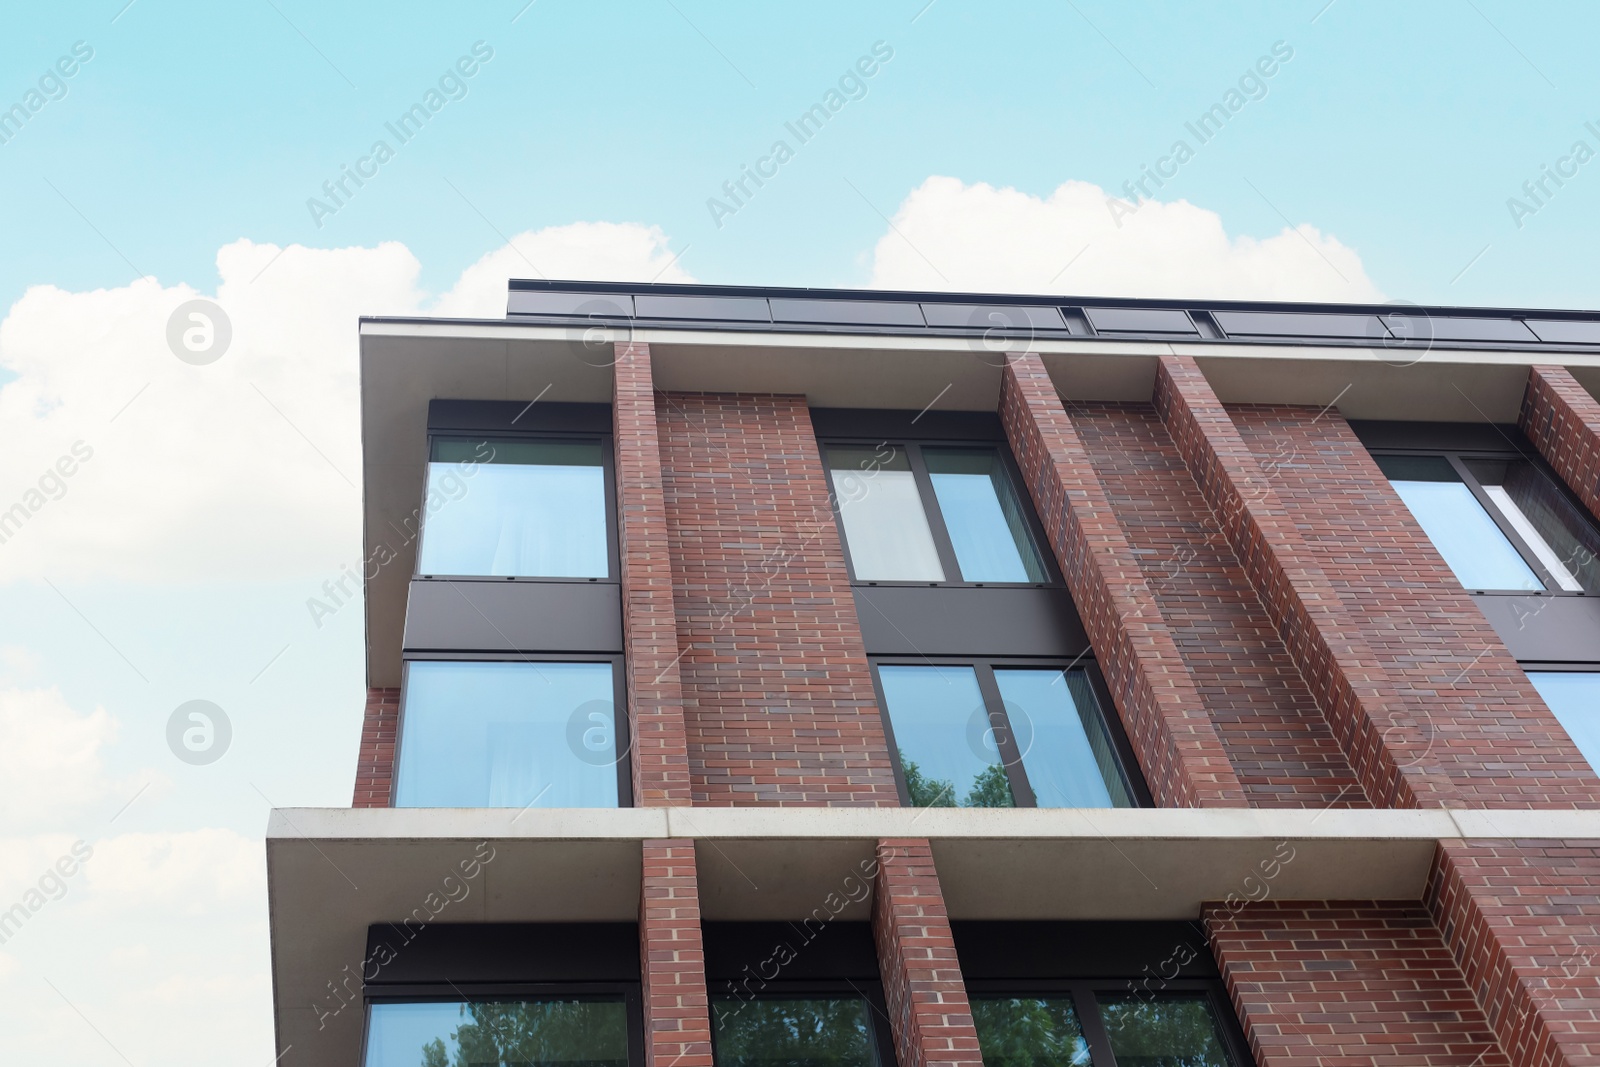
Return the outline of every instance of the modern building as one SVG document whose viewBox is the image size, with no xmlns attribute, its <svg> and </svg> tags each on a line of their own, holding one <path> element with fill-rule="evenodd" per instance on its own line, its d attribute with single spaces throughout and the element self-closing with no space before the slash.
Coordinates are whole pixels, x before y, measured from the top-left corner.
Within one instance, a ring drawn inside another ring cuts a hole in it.
<svg viewBox="0 0 1600 1067">
<path fill-rule="evenodd" d="M 515 281 L 504 320 L 365 319 L 360 323 L 368 700 L 352 808 L 275 810 L 267 840 L 277 1047 L 285 1067 L 548 1065 L 552 1067 L 1538 1067 L 1600 1063 L 1600 313 L 1128 300 Z"/>
</svg>

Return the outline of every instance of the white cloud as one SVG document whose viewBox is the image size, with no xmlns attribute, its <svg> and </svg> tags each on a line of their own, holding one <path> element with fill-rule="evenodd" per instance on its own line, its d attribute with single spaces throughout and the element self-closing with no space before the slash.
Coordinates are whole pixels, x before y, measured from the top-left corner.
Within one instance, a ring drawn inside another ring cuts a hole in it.
<svg viewBox="0 0 1600 1067">
<path fill-rule="evenodd" d="M 1069 180 L 1044 199 L 1016 190 L 933 175 L 907 196 L 873 253 L 871 286 L 881 288 L 1156 297 L 1376 301 L 1383 297 L 1365 271 L 1356 252 L 1307 223 L 1263 239 L 1228 235 L 1218 214 L 1183 201 L 1146 201 L 1136 207 L 1120 200 L 1117 220 L 1108 206 L 1109 195 L 1093 184 Z"/>
<path fill-rule="evenodd" d="M 252 901 L 264 894 L 265 864 L 262 840 L 246 838 L 230 829 L 208 828 L 176 833 L 128 833 L 93 842 L 93 856 L 84 864 L 89 890 L 84 907 L 94 914 L 136 914 L 144 918 L 154 913 L 189 915 L 227 909 Z"/>
<path fill-rule="evenodd" d="M 429 314 L 451 317 L 502 317 L 505 313 L 509 278 L 560 278 L 593 281 L 636 281 L 685 282 L 693 280 L 678 264 L 668 245 L 668 237 L 659 227 L 601 222 L 582 222 L 518 235 L 508 245 L 489 253 L 464 271 L 455 286 L 440 298 Z"/>
<path fill-rule="evenodd" d="M 146 278 L 120 288 L 77 293 L 43 285 L 29 289 L 0 322 L 0 366 L 18 375 L 0 387 L 0 518 L 21 504 L 21 529 L 0 527 L 0 582 L 41 576 L 74 581 L 102 576 L 162 583 L 328 573 L 359 555 L 360 480 L 357 375 L 357 318 L 365 314 L 504 315 L 505 277 L 530 274 L 524 255 L 549 276 L 683 280 L 660 230 L 631 224 L 585 223 L 527 233 L 475 263 L 433 307 L 418 286 L 420 264 L 402 244 L 326 250 L 235 242 L 219 250 L 217 303 L 232 323 L 232 343 L 219 360 L 201 367 L 180 361 L 167 344 L 168 320 L 181 303 L 206 295 Z"/>
<path fill-rule="evenodd" d="M 27 689 L 0 689 L 0 830 L 61 829 L 61 821 L 129 788 L 128 782 L 106 774 L 101 750 L 115 739 L 118 722 L 100 706 L 85 715 L 74 710 L 56 687 Z M 0 868 L 0 885 L 4 874 L 12 872 Z"/>
</svg>

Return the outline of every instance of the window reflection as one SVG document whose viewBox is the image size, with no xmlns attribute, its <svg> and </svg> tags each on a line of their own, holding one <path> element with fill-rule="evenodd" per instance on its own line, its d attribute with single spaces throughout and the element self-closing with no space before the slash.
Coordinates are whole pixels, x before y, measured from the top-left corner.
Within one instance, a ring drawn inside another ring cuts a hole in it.
<svg viewBox="0 0 1600 1067">
<path fill-rule="evenodd" d="M 1462 461 L 1562 591 L 1600 591 L 1600 536 L 1593 524 L 1549 477 L 1527 460 L 1519 459 L 1469 459 Z"/>
<path fill-rule="evenodd" d="M 1218 1022 L 1207 998 L 1203 996 L 1166 995 L 1149 998 L 1101 996 L 1099 1006 L 1109 1042 L 1118 1067 L 1231 1067 L 1218 1027 Z"/>
<path fill-rule="evenodd" d="M 1015 802 L 991 731 L 987 729 L 987 712 L 975 671 L 970 667 L 879 666 L 879 675 L 912 807 L 1011 807 Z"/>
<path fill-rule="evenodd" d="M 860 997 L 763 998 L 712 997 L 714 1058 L 719 1067 L 876 1067 L 877 1063 L 867 1001 Z"/>
<path fill-rule="evenodd" d="M 1600 772 L 1600 672 L 1530 672 L 1528 676 L 1543 699 L 1591 767 Z"/>
<path fill-rule="evenodd" d="M 534 1067 L 628 1067 L 626 1008 L 619 1000 L 573 1000 L 376 1003 L 370 1008 L 364 1067 L 481 1067 L 511 1065 Z"/>
<path fill-rule="evenodd" d="M 994 671 L 1012 733 L 1016 736 L 1022 762 L 1038 807 L 1125 807 L 1134 804 L 1118 768 L 1111 740 L 1085 672 L 1078 670 L 1005 668 Z"/>
<path fill-rule="evenodd" d="M 923 453 L 938 504 L 965 582 L 1042 582 L 1048 579 L 1027 529 L 1020 503 L 995 449 L 963 449 L 925 448 Z"/>
<path fill-rule="evenodd" d="M 1088 1067 L 1091 1057 L 1071 997 L 1010 997 L 976 996 L 971 999 L 971 1008 L 984 1067 Z"/>
<path fill-rule="evenodd" d="M 909 459 L 903 450 L 890 447 L 852 447 L 830 446 L 827 451 L 831 478 L 854 575 L 859 581 L 943 581 L 945 577 Z"/>
<path fill-rule="evenodd" d="M 1439 456 L 1379 456 L 1378 464 L 1463 586 L 1469 589 L 1539 591 L 1545 587 L 1446 459 Z"/>
</svg>

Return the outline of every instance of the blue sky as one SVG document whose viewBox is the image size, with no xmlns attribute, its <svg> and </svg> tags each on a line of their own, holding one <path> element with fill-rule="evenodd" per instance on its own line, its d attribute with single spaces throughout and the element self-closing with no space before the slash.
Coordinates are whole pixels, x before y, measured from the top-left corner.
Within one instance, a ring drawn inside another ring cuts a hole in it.
<svg viewBox="0 0 1600 1067">
<path fill-rule="evenodd" d="M 878 4 L 733 5 L 686 0 L 597 3 L 509 0 L 460 5 L 110 2 L 18 7 L 0 38 L 0 112 L 22 102 L 61 57 L 94 50 L 0 146 L 0 509 L 22 500 L 78 441 L 94 451 L 0 551 L 0 910 L 10 907 L 79 838 L 95 856 L 0 949 L 0 1060 L 100 1064 L 264 1064 L 272 1058 L 261 840 L 269 805 L 348 805 L 363 698 L 361 615 L 353 606 L 315 625 L 306 603 L 360 555 L 354 323 L 361 313 L 500 314 L 507 274 L 682 279 L 730 283 L 1383 299 L 1470 305 L 1596 307 L 1600 161 L 1571 161 L 1575 141 L 1600 152 L 1599 7 L 1472 0 L 1386 4 L 1357 0 L 1187 5 L 1071 0 L 1048 4 L 923 0 Z M 174 360 L 164 338 L 171 309 L 195 296 L 217 300 L 234 323 L 233 348 L 209 367 Z M 165 740 L 173 709 L 194 698 L 216 702 L 233 723 L 232 746 L 210 766 L 181 763 Z M 480 61 L 404 144 L 388 128 L 479 43 Z M 394 154 L 318 222 L 306 203 L 383 139 Z M 877 47 L 881 60 L 804 144 L 788 128 Z M 782 139 L 793 155 L 720 220 L 707 204 Z M 1183 139 L 1192 151 L 1142 206 L 1123 190 Z M 1187 127 L 1233 90 L 1238 107 L 1204 144 Z M 1522 187 L 1566 157 L 1569 176 L 1531 200 Z"/>
</svg>

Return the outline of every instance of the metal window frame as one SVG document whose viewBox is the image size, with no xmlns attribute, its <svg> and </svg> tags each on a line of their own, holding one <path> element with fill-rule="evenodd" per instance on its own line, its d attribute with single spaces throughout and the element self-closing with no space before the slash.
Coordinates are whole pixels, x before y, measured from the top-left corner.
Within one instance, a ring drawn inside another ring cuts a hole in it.
<svg viewBox="0 0 1600 1067">
<path fill-rule="evenodd" d="M 1479 589 L 1462 585 L 1470 594 L 1499 595 L 1573 597 L 1597 596 L 1598 592 L 1564 590 L 1503 512 L 1488 495 L 1481 483 L 1465 463 L 1471 460 L 1505 461 L 1514 459 L 1526 462 L 1551 485 L 1600 536 L 1600 527 L 1595 527 L 1587 508 L 1576 499 L 1564 481 L 1541 456 L 1524 451 L 1508 440 L 1509 447 L 1500 450 L 1485 448 L 1375 447 L 1368 450 L 1375 460 L 1386 456 L 1443 458 L 1544 587 L 1540 590 Z"/>
<path fill-rule="evenodd" d="M 515 655 L 445 651 L 441 652 L 409 652 L 404 655 L 397 718 L 393 767 L 390 786 L 390 807 L 394 807 L 403 763 L 402 755 L 405 743 L 409 696 L 410 666 L 415 662 L 550 663 L 608 663 L 612 666 L 614 703 L 613 720 L 619 753 L 614 765 L 618 780 L 618 809 L 635 806 L 632 788 L 632 765 L 634 757 L 628 712 L 625 653 L 528 653 Z"/>
<path fill-rule="evenodd" d="M 1049 541 L 1006 441 L 940 436 L 921 437 L 899 434 L 880 438 L 858 435 L 825 437 L 818 440 L 824 472 L 827 477 L 831 505 L 851 584 L 870 587 L 963 588 L 1066 588 L 1064 580 L 1051 552 L 1046 550 Z M 895 448 L 906 455 L 945 578 L 941 581 L 913 581 L 866 580 L 858 578 L 843 521 L 840 502 L 831 482 L 833 470 L 828 455 L 830 448 L 861 448 Z M 1046 576 L 1045 582 L 977 582 L 951 579 L 949 575 L 961 575 L 962 571 L 922 453 L 924 448 L 977 451 L 988 449 L 996 455 L 1009 488 L 1021 509 L 1028 546 Z"/>
<path fill-rule="evenodd" d="M 947 667 L 972 669 L 975 674 L 1016 807 L 1037 807 L 1037 798 L 1026 773 L 994 675 L 996 669 L 1032 669 L 1083 670 L 1096 702 L 1095 710 L 1111 742 L 1112 754 L 1123 785 L 1136 807 L 1151 807 L 1155 805 L 1119 716 L 1106 710 L 1115 707 L 1104 679 L 1095 661 L 1084 656 L 1072 661 L 1063 657 L 927 656 L 883 655 L 869 657 L 873 682 L 901 805 L 912 806 L 879 669 L 883 666 Z"/>
<path fill-rule="evenodd" d="M 422 1003 L 462 1004 L 471 1001 L 514 1002 L 543 999 L 614 1001 L 620 997 L 625 1009 L 629 1067 L 645 1067 L 645 1035 L 642 1016 L 642 987 L 640 982 L 548 982 L 526 983 L 476 983 L 464 982 L 435 985 L 418 985 L 404 990 L 373 992 L 370 985 L 363 999 L 363 1026 L 360 1056 L 357 1062 L 365 1067 L 371 1033 L 372 1007 L 377 1004 Z"/>
<path fill-rule="evenodd" d="M 765 980 L 760 992 L 753 994 L 744 1001 L 827 998 L 840 999 L 858 998 L 866 1003 L 870 1043 L 876 1057 L 875 1067 L 897 1067 L 898 1063 L 894 1043 L 892 1026 L 881 982 L 873 980 L 780 979 Z M 731 994 L 714 992 L 708 989 L 708 1005 L 712 1019 L 712 1056 L 714 1065 L 719 1063 L 718 1035 L 721 1029 L 714 1002 L 720 998 L 729 998 Z"/>
<path fill-rule="evenodd" d="M 426 436 L 423 459 L 424 473 L 421 502 L 418 513 L 420 517 L 412 579 L 420 581 L 462 581 L 593 584 L 620 584 L 620 549 L 618 531 L 619 521 L 613 434 L 593 431 L 573 431 L 530 429 L 525 431 L 497 429 L 478 431 L 441 428 L 430 428 Z M 434 442 L 443 439 L 492 442 L 496 440 L 532 443 L 592 443 L 600 445 L 607 545 L 607 575 L 603 577 L 540 576 L 516 576 L 469 574 L 424 574 L 420 569 L 423 543 L 427 535 L 427 500 Z"/>
<path fill-rule="evenodd" d="M 994 997 L 1040 998 L 1070 996 L 1091 1055 L 1090 1067 L 1118 1067 L 1100 1011 L 1099 995 L 1104 994 L 1123 998 L 1144 999 L 1129 979 L 969 979 L 965 984 L 970 999 Z M 1249 1067 L 1253 1062 L 1248 1046 L 1221 979 L 1160 979 L 1160 989 L 1150 993 L 1150 999 L 1200 994 L 1206 1002 L 1217 1025 L 1219 1039 L 1226 1054 L 1236 1067 Z"/>
</svg>

